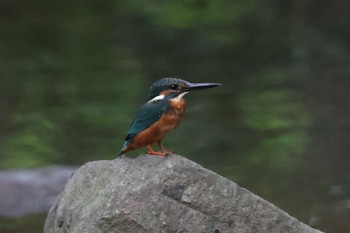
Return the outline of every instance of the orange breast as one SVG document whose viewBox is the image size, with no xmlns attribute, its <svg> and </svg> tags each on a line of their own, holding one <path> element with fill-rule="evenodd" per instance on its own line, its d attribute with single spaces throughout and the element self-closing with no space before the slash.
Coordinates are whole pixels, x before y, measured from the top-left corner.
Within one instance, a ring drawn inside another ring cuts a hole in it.
<svg viewBox="0 0 350 233">
<path fill-rule="evenodd" d="M 184 99 L 179 99 L 181 100 L 171 100 L 171 106 L 169 110 L 163 114 L 160 120 L 159 124 L 160 130 L 166 133 L 172 130 L 178 126 L 181 121 L 186 107 L 186 103 Z"/>
<path fill-rule="evenodd" d="M 186 107 L 186 103 L 184 99 L 178 100 L 171 100 L 171 106 L 169 110 L 162 115 L 160 119 L 148 128 L 140 133 L 134 138 L 130 149 L 134 149 L 145 146 L 153 144 L 153 143 L 162 141 L 166 134 L 170 131 L 176 128 L 179 124 L 183 116 Z"/>
</svg>

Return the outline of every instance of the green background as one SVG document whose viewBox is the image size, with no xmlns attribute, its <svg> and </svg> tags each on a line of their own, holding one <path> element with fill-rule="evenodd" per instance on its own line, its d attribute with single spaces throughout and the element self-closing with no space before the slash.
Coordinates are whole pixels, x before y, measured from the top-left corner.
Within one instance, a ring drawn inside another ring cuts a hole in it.
<svg viewBox="0 0 350 233">
<path fill-rule="evenodd" d="M 0 8 L 0 169 L 33 168 L 55 164 L 68 164 L 81 165 L 88 161 L 114 159 L 122 144 L 128 128 L 137 110 L 146 99 L 149 86 L 158 78 L 173 76 L 196 82 L 220 82 L 224 86 L 187 95 L 188 107 L 182 125 L 165 139 L 164 144 L 170 149 L 234 181 L 278 206 L 304 222 L 328 232 L 350 232 L 350 212 L 349 205 L 350 189 L 350 18 L 348 1 L 342 0 L 329 1 L 225 0 L 185 0 L 171 1 L 109 0 L 87 1 L 1 0 Z M 39 215 L 15 219 L 0 219 L 0 232 L 38 232 L 42 227 L 46 215 Z M 134 157 L 145 151 L 141 149 L 127 155 Z"/>
</svg>

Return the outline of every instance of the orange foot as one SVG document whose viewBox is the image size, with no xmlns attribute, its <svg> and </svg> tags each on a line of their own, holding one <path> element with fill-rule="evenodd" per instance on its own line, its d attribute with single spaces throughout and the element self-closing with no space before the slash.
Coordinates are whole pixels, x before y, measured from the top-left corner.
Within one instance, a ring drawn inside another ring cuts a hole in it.
<svg viewBox="0 0 350 233">
<path fill-rule="evenodd" d="M 162 142 L 157 142 L 157 143 L 163 153 L 164 152 L 166 154 L 174 154 L 174 152 L 170 150 L 165 148 L 161 143 Z"/>
<path fill-rule="evenodd" d="M 167 155 L 167 153 L 155 151 L 153 149 L 149 144 L 147 147 L 147 154 L 158 156 L 159 156 L 163 157 Z"/>
<path fill-rule="evenodd" d="M 154 151 L 153 152 L 149 151 L 148 150 L 147 154 L 152 155 L 163 157 L 167 155 L 167 153 L 160 152 Z"/>
</svg>

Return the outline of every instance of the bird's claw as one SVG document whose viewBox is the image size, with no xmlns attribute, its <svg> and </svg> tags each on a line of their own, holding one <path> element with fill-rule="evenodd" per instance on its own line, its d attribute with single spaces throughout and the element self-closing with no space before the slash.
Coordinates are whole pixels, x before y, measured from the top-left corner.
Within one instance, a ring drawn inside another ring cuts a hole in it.
<svg viewBox="0 0 350 233">
<path fill-rule="evenodd" d="M 167 153 L 160 152 L 156 151 L 148 151 L 147 154 L 151 155 L 158 156 L 162 157 L 167 156 Z"/>
</svg>

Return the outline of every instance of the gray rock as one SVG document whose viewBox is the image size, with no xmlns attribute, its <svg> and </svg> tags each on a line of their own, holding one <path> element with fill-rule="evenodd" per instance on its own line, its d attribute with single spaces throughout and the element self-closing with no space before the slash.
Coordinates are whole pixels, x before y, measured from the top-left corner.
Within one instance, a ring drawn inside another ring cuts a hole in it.
<svg viewBox="0 0 350 233">
<path fill-rule="evenodd" d="M 30 214 L 39 213 L 46 213 L 54 203 L 58 195 L 63 189 L 69 177 L 76 168 L 64 166 L 55 166 L 51 167 L 37 169 L 1 171 L 0 174 L 0 216 L 11 217 L 19 217 Z"/>
<path fill-rule="evenodd" d="M 160 232 L 221 233 L 236 232 L 234 233 L 264 232 L 268 233 L 295 232 L 315 233 L 320 231 L 313 229 L 297 220 L 275 206 L 227 179 L 187 159 L 177 155 L 172 155 L 166 158 L 161 157 L 144 155 L 134 159 L 124 157 L 109 161 L 99 161 L 87 163 L 75 172 L 49 213 L 45 224 L 44 233 L 134 233 L 143 232 L 156 233 Z"/>
</svg>

